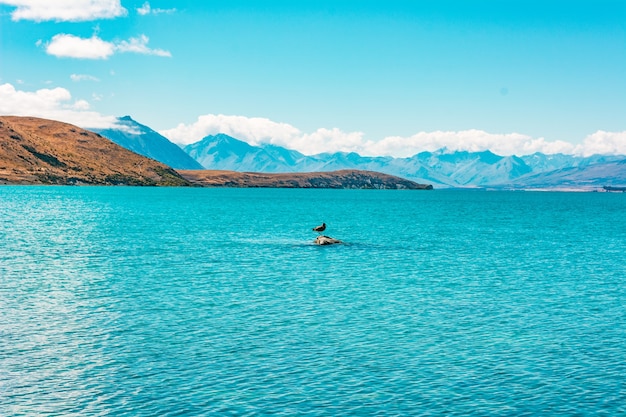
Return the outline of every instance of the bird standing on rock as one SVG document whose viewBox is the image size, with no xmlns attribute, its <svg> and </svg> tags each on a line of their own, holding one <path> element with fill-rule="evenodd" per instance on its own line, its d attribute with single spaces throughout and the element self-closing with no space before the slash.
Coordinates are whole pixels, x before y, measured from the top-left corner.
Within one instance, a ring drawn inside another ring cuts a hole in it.
<svg viewBox="0 0 626 417">
<path fill-rule="evenodd" d="M 313 228 L 312 230 L 319 233 L 323 232 L 326 228 L 326 224 L 324 223 L 322 223 L 322 224 Z"/>
</svg>

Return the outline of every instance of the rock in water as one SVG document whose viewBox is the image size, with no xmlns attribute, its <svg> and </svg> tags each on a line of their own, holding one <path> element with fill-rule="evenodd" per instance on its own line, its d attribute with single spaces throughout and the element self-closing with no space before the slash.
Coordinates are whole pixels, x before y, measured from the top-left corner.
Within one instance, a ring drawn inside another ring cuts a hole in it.
<svg viewBox="0 0 626 417">
<path fill-rule="evenodd" d="M 315 240 L 315 244 L 320 245 L 328 245 L 342 243 L 342 241 L 329 237 L 328 236 L 320 235 Z"/>
</svg>

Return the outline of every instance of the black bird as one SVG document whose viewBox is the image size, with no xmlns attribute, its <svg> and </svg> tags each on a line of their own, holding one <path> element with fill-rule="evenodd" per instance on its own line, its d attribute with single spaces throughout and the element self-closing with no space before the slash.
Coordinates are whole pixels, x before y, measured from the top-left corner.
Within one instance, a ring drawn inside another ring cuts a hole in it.
<svg viewBox="0 0 626 417">
<path fill-rule="evenodd" d="M 326 224 L 324 223 L 322 223 L 322 224 L 313 228 L 312 230 L 319 233 L 323 232 L 326 228 Z"/>
</svg>

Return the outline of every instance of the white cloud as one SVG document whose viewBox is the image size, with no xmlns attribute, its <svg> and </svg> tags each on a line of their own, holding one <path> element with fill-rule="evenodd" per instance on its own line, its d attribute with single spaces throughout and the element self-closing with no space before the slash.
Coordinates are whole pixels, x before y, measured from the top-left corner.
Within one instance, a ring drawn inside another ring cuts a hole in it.
<svg viewBox="0 0 626 417">
<path fill-rule="evenodd" d="M 278 123 L 265 118 L 250 118 L 242 116 L 217 115 L 209 114 L 207 115 L 199 116 L 197 121 L 191 125 L 180 124 L 175 128 L 160 132 L 175 142 L 182 144 L 189 144 L 200 140 L 205 136 L 212 134 L 223 133 L 245 140 L 252 144 L 269 143 L 273 140 L 279 140 L 296 136 L 300 134 L 299 130 L 292 126 L 284 123 Z"/>
<path fill-rule="evenodd" d="M 577 155 L 588 156 L 595 154 L 605 154 L 626 155 L 626 131 L 618 132 L 608 132 L 600 130 L 584 138 L 583 144 L 576 147 L 575 152 Z"/>
<path fill-rule="evenodd" d="M 76 100 L 71 107 L 72 110 L 75 110 L 80 112 L 89 110 L 90 106 L 90 104 L 85 100 Z"/>
<path fill-rule="evenodd" d="M 52 38 L 51 42 L 46 45 L 46 51 L 49 55 L 53 55 L 59 57 L 65 57 L 89 59 L 106 59 L 115 53 L 115 47 L 112 43 L 104 41 L 96 36 L 87 39 L 68 34 L 57 34 Z"/>
<path fill-rule="evenodd" d="M 168 9 L 159 9 L 161 8 L 154 9 L 150 6 L 149 2 L 145 2 L 141 7 L 137 8 L 136 9 L 137 13 L 140 15 L 144 16 L 150 14 L 155 14 L 172 13 L 176 12 L 176 8 Z"/>
<path fill-rule="evenodd" d="M 113 126 L 117 119 L 112 116 L 103 116 L 97 112 L 89 111 L 89 103 L 84 100 L 77 100 L 73 102 L 70 92 L 65 88 L 42 89 L 32 92 L 17 90 L 9 83 L 0 85 L 0 114 L 4 115 L 27 116 L 46 118 L 70 123 L 85 128 L 105 128 Z"/>
<path fill-rule="evenodd" d="M 597 132 L 587 137 L 582 144 L 578 145 L 562 141 L 551 141 L 517 133 L 495 134 L 479 130 L 420 132 L 409 137 L 389 136 L 378 141 L 366 140 L 362 132 L 345 132 L 336 128 L 331 129 L 321 128 L 311 133 L 306 133 L 289 124 L 275 122 L 265 118 L 252 118 L 241 116 L 217 115 L 209 114 L 198 117 L 197 121 L 189 125 L 181 124 L 174 128 L 161 131 L 161 134 L 175 142 L 183 145 L 196 142 L 211 134 L 224 133 L 254 145 L 269 143 L 297 150 L 308 155 L 326 152 L 356 152 L 364 156 L 378 156 L 385 155 L 399 157 L 408 157 L 424 151 L 433 151 L 444 148 L 454 151 L 466 151 L 475 152 L 489 150 L 499 155 L 526 155 L 538 152 L 549 154 L 558 153 L 588 155 L 597 153 L 606 154 L 626 154 L 626 132 Z"/>
<path fill-rule="evenodd" d="M 137 38 L 131 38 L 127 41 L 122 41 L 116 46 L 116 50 L 120 52 L 129 52 L 150 55 L 155 55 L 165 57 L 171 57 L 171 52 L 160 49 L 151 49 L 147 47 L 149 40 L 148 36 L 142 35 Z"/>
<path fill-rule="evenodd" d="M 138 14 L 143 16 L 144 15 L 150 14 L 151 8 L 150 4 L 147 2 L 145 2 L 141 7 L 137 8 L 136 9 L 136 10 Z"/>
<path fill-rule="evenodd" d="M 216 115 L 201 115 L 196 122 L 190 125 L 180 124 L 175 128 L 159 132 L 176 143 L 189 144 L 200 140 L 204 137 L 211 134 L 224 133 L 252 144 L 257 145 L 263 143 L 269 143 L 298 150 L 306 154 L 314 154 L 324 152 L 351 151 L 359 148 L 363 142 L 362 133 L 358 132 L 347 133 L 337 129 L 327 129 L 323 128 L 309 134 L 305 134 L 295 127 L 288 124 L 275 122 L 265 118 L 250 118 L 242 116 Z"/>
<path fill-rule="evenodd" d="M 296 149 L 302 149 L 301 152 L 307 154 L 313 154 L 327 152 L 356 152 L 365 155 L 366 150 L 364 146 L 366 143 L 363 138 L 363 132 L 344 132 L 337 128 L 328 129 L 326 128 L 321 128 L 310 134 L 305 134 L 291 139 L 282 146 L 290 144 Z"/>
<path fill-rule="evenodd" d="M 423 151 L 433 151 L 444 147 L 452 151 L 465 151 L 476 152 L 490 150 L 499 155 L 525 155 L 540 152 L 548 154 L 561 153 L 572 153 L 575 147 L 571 144 L 561 141 L 549 142 L 542 138 L 533 138 L 529 136 L 517 133 L 501 134 L 494 134 L 479 130 L 467 130 L 463 131 L 448 131 L 420 132 L 409 137 L 389 136 L 378 142 L 371 142 L 368 146 L 368 153 L 380 155 L 381 154 L 407 157 Z"/>
<path fill-rule="evenodd" d="M 12 20 L 17 21 L 21 20 L 46 21 L 52 20 L 57 21 L 88 21 L 100 19 L 106 19 L 119 17 L 127 14 L 127 10 L 121 5 L 120 0 L 63 0 L 59 1 L 45 0 L 0 0 L 0 4 L 4 4 L 16 7 L 12 14 Z"/>
<path fill-rule="evenodd" d="M 120 41 L 116 43 L 105 41 L 95 35 L 90 38 L 82 38 L 69 34 L 57 34 L 45 45 L 47 53 L 58 57 L 63 57 L 85 59 L 107 59 L 117 52 L 126 53 L 126 52 L 169 57 L 171 56 L 170 52 L 159 49 L 151 49 L 147 46 L 149 39 L 145 34 L 135 38 L 131 38 L 127 41 Z M 43 44 L 39 41 L 38 44 Z"/>
<path fill-rule="evenodd" d="M 70 74 L 70 79 L 75 82 L 84 81 L 92 81 L 99 82 L 100 80 L 96 77 L 90 75 L 84 74 Z"/>
</svg>

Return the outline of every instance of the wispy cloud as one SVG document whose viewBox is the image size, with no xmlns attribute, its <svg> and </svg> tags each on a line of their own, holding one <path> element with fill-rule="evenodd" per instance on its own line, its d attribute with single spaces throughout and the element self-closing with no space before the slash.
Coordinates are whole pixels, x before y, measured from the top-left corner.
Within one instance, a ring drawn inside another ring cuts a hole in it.
<svg viewBox="0 0 626 417">
<path fill-rule="evenodd" d="M 75 82 L 86 81 L 93 81 L 98 82 L 101 80 L 96 77 L 86 74 L 70 74 L 70 79 Z"/>
<path fill-rule="evenodd" d="M 123 16 L 127 14 L 127 10 L 121 5 L 120 0 L 65 0 L 61 1 L 43 0 L 0 0 L 0 4 L 5 4 L 16 8 L 11 15 L 13 21 L 26 20 L 31 20 L 39 22 L 44 21 L 88 21 L 100 19 L 108 19 Z"/>
<path fill-rule="evenodd" d="M 158 8 L 154 9 L 150 6 L 149 2 L 145 2 L 141 7 L 137 8 L 136 9 L 137 13 L 142 16 L 152 14 L 168 14 L 176 12 L 176 8 L 166 9 L 162 9 Z"/>
<path fill-rule="evenodd" d="M 146 35 L 142 35 L 136 38 L 131 38 L 127 41 L 123 41 L 119 42 L 116 46 L 116 50 L 120 52 L 127 52 L 143 54 L 148 55 L 154 55 L 164 57 L 171 57 L 171 52 L 160 49 L 152 49 L 147 46 L 149 39 Z"/>
<path fill-rule="evenodd" d="M 144 35 L 140 35 L 139 37 L 117 42 L 109 42 L 101 39 L 95 35 L 90 38 L 82 38 L 69 34 L 57 34 L 52 38 L 50 42 L 45 44 L 46 53 L 59 57 L 67 58 L 88 59 L 107 59 L 116 52 L 125 53 L 136 53 L 148 55 L 153 55 L 165 57 L 171 57 L 171 52 L 160 49 L 152 49 L 148 47 L 149 38 Z M 38 42 L 38 44 L 43 44 L 43 42 Z"/>
<path fill-rule="evenodd" d="M 363 132 L 345 132 L 337 128 L 321 128 L 311 133 L 306 133 L 289 124 L 275 122 L 265 118 L 252 118 L 241 116 L 217 115 L 210 114 L 198 117 L 197 121 L 189 125 L 181 124 L 174 128 L 161 131 L 163 135 L 180 144 L 194 143 L 211 134 L 225 133 L 254 145 L 265 143 L 269 143 L 297 150 L 305 154 L 315 154 L 325 152 L 356 152 L 362 155 L 377 156 L 385 155 L 399 157 L 408 157 L 424 151 L 432 151 L 443 148 L 453 151 L 468 151 L 475 152 L 489 150 L 500 155 L 526 155 L 538 152 L 549 154 L 562 153 L 588 156 L 594 154 L 615 154 L 626 155 L 626 132 L 609 132 L 599 131 L 588 136 L 578 145 L 562 141 L 551 141 L 518 133 L 496 134 L 478 130 L 421 132 L 408 137 L 390 136 L 377 141 L 365 139 Z"/>
</svg>

